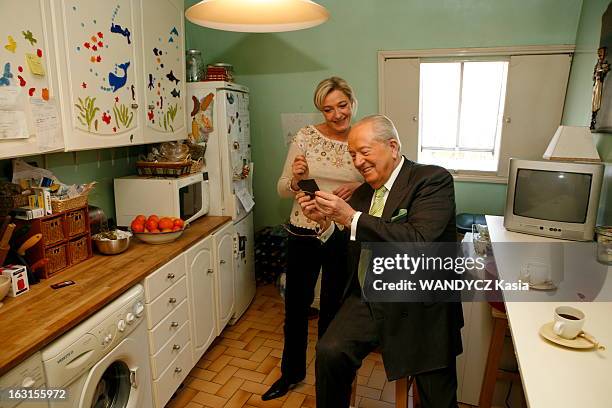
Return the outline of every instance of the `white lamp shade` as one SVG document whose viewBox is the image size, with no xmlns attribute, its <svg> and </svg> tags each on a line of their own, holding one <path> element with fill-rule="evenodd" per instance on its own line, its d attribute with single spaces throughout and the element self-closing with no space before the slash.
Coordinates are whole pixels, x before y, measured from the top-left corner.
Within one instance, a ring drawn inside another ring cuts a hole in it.
<svg viewBox="0 0 612 408">
<path fill-rule="evenodd" d="M 329 17 L 328 11 L 322 6 L 309 0 L 204 0 L 188 8 L 185 15 L 188 20 L 195 24 L 215 29 L 240 32 L 278 32 L 300 30 L 316 26 L 326 21 Z"/>
<path fill-rule="evenodd" d="M 594 144 L 592 135 L 588 127 L 570 126 L 559 126 L 547 148 L 543 156 L 544 159 L 566 161 L 601 162 L 601 160 Z"/>
</svg>

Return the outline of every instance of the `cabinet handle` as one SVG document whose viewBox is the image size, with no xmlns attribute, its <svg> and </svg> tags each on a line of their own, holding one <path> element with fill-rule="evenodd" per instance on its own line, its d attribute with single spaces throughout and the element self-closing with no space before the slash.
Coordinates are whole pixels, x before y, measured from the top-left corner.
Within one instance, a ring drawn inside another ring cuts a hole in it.
<svg viewBox="0 0 612 408">
<path fill-rule="evenodd" d="M 151 110 L 155 108 L 155 105 L 151 104 L 149 106 L 148 104 L 148 109 L 150 109 Z"/>
<path fill-rule="evenodd" d="M 175 321 L 173 321 L 170 326 L 173 328 L 175 328 L 179 326 L 179 323 Z"/>
<path fill-rule="evenodd" d="M 168 279 L 173 279 L 175 278 L 175 274 L 171 273 L 168 273 L 167 276 Z"/>
<path fill-rule="evenodd" d="M 222 259 L 221 261 L 220 259 L 220 264 L 225 264 L 226 262 L 226 261 Z"/>
<path fill-rule="evenodd" d="M 178 350 L 182 347 L 180 345 L 176 344 L 173 345 L 173 350 Z"/>
<path fill-rule="evenodd" d="M 207 274 L 212 274 L 213 273 L 213 269 L 207 269 Z"/>
<path fill-rule="evenodd" d="M 176 367 L 174 371 L 176 373 L 181 373 L 182 371 L 183 370 L 179 367 Z"/>
<path fill-rule="evenodd" d="M 132 109 L 137 109 L 139 105 L 135 103 L 132 103 L 131 106 Z"/>
<path fill-rule="evenodd" d="M 177 299 L 173 297 L 170 297 L 169 299 L 169 303 L 172 304 L 176 303 L 177 301 Z"/>
</svg>

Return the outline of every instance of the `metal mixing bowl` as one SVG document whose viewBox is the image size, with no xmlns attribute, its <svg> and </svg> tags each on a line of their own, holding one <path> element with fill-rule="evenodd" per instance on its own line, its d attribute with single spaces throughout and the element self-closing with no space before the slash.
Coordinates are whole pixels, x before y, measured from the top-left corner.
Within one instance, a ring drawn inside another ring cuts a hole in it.
<svg viewBox="0 0 612 408">
<path fill-rule="evenodd" d="M 130 242 L 131 237 L 128 237 L 115 240 L 101 240 L 94 238 L 92 238 L 98 251 L 103 254 L 110 255 L 114 255 L 119 254 L 123 252 L 128 249 Z"/>
</svg>

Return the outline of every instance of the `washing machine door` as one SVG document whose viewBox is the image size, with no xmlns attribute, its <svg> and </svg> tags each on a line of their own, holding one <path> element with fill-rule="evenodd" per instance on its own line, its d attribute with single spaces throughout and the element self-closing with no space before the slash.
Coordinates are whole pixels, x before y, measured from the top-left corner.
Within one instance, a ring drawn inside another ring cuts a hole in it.
<svg viewBox="0 0 612 408">
<path fill-rule="evenodd" d="M 147 363 L 148 356 L 133 338 L 127 338 L 118 345 L 89 371 L 81 393 L 79 408 L 141 408 L 149 385 L 149 377 Z"/>
</svg>

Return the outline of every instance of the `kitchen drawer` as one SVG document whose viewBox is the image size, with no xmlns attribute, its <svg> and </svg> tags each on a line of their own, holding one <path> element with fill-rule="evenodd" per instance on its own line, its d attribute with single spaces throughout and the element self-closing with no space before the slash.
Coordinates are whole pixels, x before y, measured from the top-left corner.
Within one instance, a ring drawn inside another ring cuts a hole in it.
<svg viewBox="0 0 612 408">
<path fill-rule="evenodd" d="M 178 282 L 169 288 L 150 304 L 146 304 L 148 329 L 151 329 L 172 311 L 176 309 L 187 296 L 186 277 L 183 276 Z"/>
<path fill-rule="evenodd" d="M 161 348 L 158 353 L 151 358 L 151 364 L 153 380 L 156 380 L 168 366 L 186 346 L 190 339 L 189 336 L 189 322 L 184 322 L 176 334 L 165 344 Z"/>
<path fill-rule="evenodd" d="M 186 271 L 185 259 L 183 254 L 181 254 L 145 278 L 144 282 L 145 290 L 145 302 L 150 303 L 162 293 L 175 283 L 179 281 L 185 275 Z"/>
<path fill-rule="evenodd" d="M 189 320 L 188 315 L 188 304 L 186 300 L 183 300 L 175 310 L 167 316 L 149 332 L 150 354 L 155 355 L 160 349 L 172 336 L 176 334 L 181 326 Z"/>
<path fill-rule="evenodd" d="M 176 358 L 167 368 L 157 380 L 153 381 L 153 390 L 155 402 L 155 406 L 160 408 L 165 406 L 184 379 L 186 378 L 193 365 L 191 350 L 191 343 L 187 343 Z"/>
</svg>

